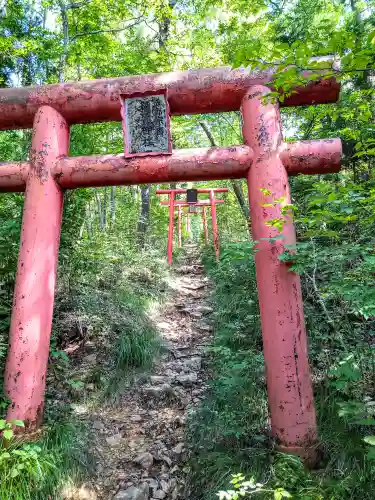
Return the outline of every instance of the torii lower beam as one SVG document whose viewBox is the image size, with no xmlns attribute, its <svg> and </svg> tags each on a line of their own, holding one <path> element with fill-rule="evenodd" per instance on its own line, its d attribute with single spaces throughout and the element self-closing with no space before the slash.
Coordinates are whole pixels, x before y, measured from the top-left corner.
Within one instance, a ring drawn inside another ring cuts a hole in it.
<svg viewBox="0 0 375 500">
<path fill-rule="evenodd" d="M 51 165 L 51 174 L 59 186 L 64 189 L 121 185 L 132 185 L 140 183 L 163 183 L 183 181 L 191 181 L 237 179 L 245 178 L 253 160 L 253 151 L 249 146 L 241 145 L 225 148 L 206 148 L 179 150 L 174 150 L 171 156 L 131 158 L 126 158 L 122 155 L 81 156 L 73 157 L 62 155 Z M 280 155 L 288 175 L 333 173 L 340 171 L 341 151 L 341 139 L 330 139 L 328 140 L 302 141 L 294 143 L 284 143 L 280 148 Z M 30 162 L 16 162 L 14 163 L 0 163 L 0 192 L 20 192 L 25 191 L 30 169 Z"/>
</svg>

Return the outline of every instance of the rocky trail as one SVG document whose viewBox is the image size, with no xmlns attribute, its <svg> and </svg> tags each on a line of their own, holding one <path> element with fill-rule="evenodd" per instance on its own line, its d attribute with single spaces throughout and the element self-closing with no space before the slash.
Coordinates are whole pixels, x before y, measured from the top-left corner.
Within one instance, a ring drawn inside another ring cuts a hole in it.
<svg viewBox="0 0 375 500">
<path fill-rule="evenodd" d="M 203 272 L 203 267 L 197 257 L 197 249 L 192 246 L 187 248 L 187 256 L 184 264 L 176 269 L 169 284 L 173 290 L 171 298 L 156 315 L 153 319 L 157 327 L 164 348 L 150 373 L 137 375 L 135 382 L 114 407 L 97 408 L 90 416 L 95 438 L 91 448 L 96 459 L 95 476 L 91 482 L 91 495 L 86 498 L 101 500 L 130 500 L 169 499 L 176 500 L 187 498 L 184 465 L 189 452 L 185 446 L 184 437 L 187 415 L 200 401 L 207 386 L 207 375 L 205 371 L 205 346 L 209 343 L 211 334 L 210 315 L 213 311 L 207 304 L 210 285 Z"/>
</svg>

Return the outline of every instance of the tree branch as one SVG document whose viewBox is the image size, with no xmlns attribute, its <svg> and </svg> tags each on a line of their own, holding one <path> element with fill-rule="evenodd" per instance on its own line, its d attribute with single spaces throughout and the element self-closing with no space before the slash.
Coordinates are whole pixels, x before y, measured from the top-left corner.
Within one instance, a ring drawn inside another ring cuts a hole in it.
<svg viewBox="0 0 375 500">
<path fill-rule="evenodd" d="M 138 21 L 130 25 L 120 28 L 103 29 L 99 30 L 95 30 L 88 32 L 77 33 L 70 37 L 70 41 L 74 41 L 75 39 L 79 37 L 92 35 L 104 33 L 115 33 L 120 32 L 133 27 L 137 25 L 140 18 L 136 18 Z"/>
<path fill-rule="evenodd" d="M 72 3 L 65 6 L 66 10 L 80 8 L 80 7 L 88 5 L 91 1 L 92 0 L 87 0 L 85 1 Z"/>
<path fill-rule="evenodd" d="M 216 143 L 211 131 L 210 130 L 206 122 L 202 121 L 199 122 L 199 123 L 206 135 L 212 147 L 216 147 Z"/>
</svg>

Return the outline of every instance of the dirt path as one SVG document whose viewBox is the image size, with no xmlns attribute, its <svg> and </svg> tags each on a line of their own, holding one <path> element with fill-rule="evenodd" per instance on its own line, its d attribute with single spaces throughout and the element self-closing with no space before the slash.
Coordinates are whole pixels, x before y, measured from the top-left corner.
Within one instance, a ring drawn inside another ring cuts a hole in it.
<svg viewBox="0 0 375 500">
<path fill-rule="evenodd" d="M 197 258 L 195 247 L 190 247 L 184 265 L 177 269 L 169 285 L 173 288 L 172 299 L 153 317 L 165 348 L 151 374 L 138 376 L 135 385 L 122 396 L 119 404 L 112 408 L 108 407 L 95 412 L 91 423 L 95 433 L 93 449 L 97 459 L 96 476 L 92 482 L 95 489 L 94 497 L 103 500 L 113 500 L 184 499 L 185 474 L 183 465 L 188 453 L 184 444 L 185 424 L 188 412 L 199 403 L 206 386 L 204 350 L 211 334 L 210 319 L 211 308 L 205 303 L 209 293 L 209 283 Z"/>
</svg>

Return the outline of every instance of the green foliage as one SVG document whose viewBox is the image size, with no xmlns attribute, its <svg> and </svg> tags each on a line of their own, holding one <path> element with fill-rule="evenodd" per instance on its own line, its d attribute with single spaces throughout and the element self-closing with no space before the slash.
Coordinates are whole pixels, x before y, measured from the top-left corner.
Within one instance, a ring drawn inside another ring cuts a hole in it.
<svg viewBox="0 0 375 500">
<path fill-rule="evenodd" d="M 257 494 L 258 493 L 269 493 L 272 491 L 264 488 L 262 484 L 255 482 L 253 478 L 247 480 L 242 474 L 238 474 L 232 477 L 231 483 L 234 489 L 227 491 L 220 491 L 218 495 L 220 500 L 238 500 L 241 498 L 249 497 Z M 290 498 L 291 496 L 287 491 L 282 488 L 278 488 L 273 491 L 274 499 L 276 500 L 280 500 L 283 498 Z"/>
<path fill-rule="evenodd" d="M 222 498 L 233 498 L 240 493 L 235 489 L 226 491 L 230 475 L 240 470 L 248 477 L 256 478 L 261 486 L 242 493 L 268 499 L 277 498 L 286 490 L 291 497 L 312 500 L 329 498 L 372 499 L 372 477 L 375 471 L 373 444 L 373 431 L 375 408 L 373 384 L 374 376 L 374 364 L 371 350 L 362 337 L 364 324 L 349 332 L 335 331 L 333 339 L 316 320 L 318 316 L 316 297 L 308 299 L 308 313 L 314 315 L 314 322 L 308 317 L 310 332 L 310 361 L 314 370 L 316 401 L 321 442 L 321 460 L 318 471 L 308 472 L 299 458 L 275 453 L 267 425 L 267 406 L 257 304 L 254 268 L 251 260 L 252 244 L 234 243 L 223 246 L 221 262 L 216 266 L 208 254 L 205 260 L 207 269 L 215 284 L 214 303 L 220 312 L 215 314 L 215 337 L 211 348 L 213 380 L 206 398 L 198 412 L 191 416 L 188 434 L 192 448 L 190 485 L 192 496 L 209 500 L 214 499 L 218 491 L 222 490 Z M 327 313 L 344 324 L 343 313 L 327 302 Z M 314 310 L 310 304 L 310 300 L 314 300 Z M 346 308 L 346 315 L 353 314 Z"/>
<path fill-rule="evenodd" d="M 374 470 L 374 317 L 375 135 L 374 64 L 375 45 L 374 1 L 298 0 L 293 1 L 191 0 L 177 3 L 155 0 L 145 4 L 96 0 L 82 2 L 10 0 L 0 7 L 0 86 L 27 85 L 229 64 L 278 69 L 269 98 L 283 102 L 295 87 L 315 80 L 320 69 L 342 80 L 339 104 L 282 109 L 283 129 L 288 140 L 340 137 L 343 141 L 343 173 L 328 176 L 292 178 L 293 205 L 285 205 L 283 200 L 266 200 L 273 206 L 280 205 L 282 215 L 267 223 L 282 232 L 286 216 L 295 218 L 299 243 L 280 257 L 301 274 L 323 454 L 319 472 L 307 473 L 298 459 L 274 454 L 272 441 L 268 438 L 266 394 L 252 249 L 252 244 L 242 243 L 248 236 L 247 223 L 233 190 L 236 186 L 246 199 L 246 183 L 203 183 L 232 188 L 218 212 L 222 252 L 219 266 L 208 254 L 205 262 L 215 285 L 215 338 L 211 348 L 213 380 L 206 402 L 190 422 L 189 436 L 193 449 L 192 468 L 193 498 L 214 498 L 218 489 L 225 489 L 233 472 L 243 471 L 261 482 L 259 497 L 282 498 L 285 489 L 296 499 L 371 499 Z M 56 379 L 48 385 L 47 413 L 60 388 L 54 387 L 62 377 L 65 390 L 80 397 L 89 381 L 115 390 L 107 374 L 114 373 L 115 385 L 133 370 L 149 366 L 158 349 L 150 313 L 166 292 L 164 259 L 168 213 L 156 200 L 155 187 L 150 190 L 151 205 L 144 236 L 139 231 L 141 191 L 138 187 L 66 192 L 50 368 Z M 16 445 L 6 449 L 1 471 L 0 498 L 13 500 L 54 496 L 65 442 L 73 433 L 63 428 L 54 444 Z M 17 257 L 23 194 L 0 195 L 0 369 L 4 367 Z M 242 143 L 240 113 L 172 118 L 172 140 L 175 148 L 206 147 L 211 145 L 199 122 L 206 122 L 218 147 Z M 73 125 L 70 151 L 72 155 L 123 153 L 121 126 L 117 124 Z M 31 131 L 8 131 L 0 134 L 0 161 L 18 161 L 27 158 Z M 68 346 L 81 347 L 92 341 L 100 354 L 92 373 L 86 378 L 63 350 Z M 341 59 L 341 69 L 311 57 L 336 53 Z M 232 497 L 253 484 L 237 476 Z M 193 237 L 199 237 L 200 228 L 194 220 Z M 0 396 L 0 409 L 4 413 L 8 402 Z M 0 419 L 7 433 L 14 425 Z M 12 478 L 20 465 L 22 473 Z M 74 448 L 77 435 L 69 445 Z M 265 187 L 264 195 L 273 194 Z"/>
<path fill-rule="evenodd" d="M 122 322 L 116 325 L 119 331 L 119 339 L 116 348 L 116 362 L 118 370 L 128 370 L 132 368 L 146 367 L 150 365 L 159 346 L 156 337 L 156 332 L 154 327 L 145 315 L 139 314 L 142 310 L 139 303 L 131 303 L 128 297 L 122 298 L 124 304 L 126 304 L 126 311 L 124 311 Z"/>
<path fill-rule="evenodd" d="M 53 424 L 47 428 L 43 436 L 33 443 L 24 443 L 23 440 L 15 437 L 11 438 L 6 447 L 0 446 L 0 500 L 41 500 L 47 498 L 56 499 L 61 498 L 61 493 L 63 486 L 83 475 L 84 470 L 91 465 L 82 449 L 86 446 L 87 434 L 80 426 L 61 422 Z"/>
<path fill-rule="evenodd" d="M 214 498 L 217 491 L 224 488 L 231 473 L 237 470 L 242 470 L 246 472 L 249 468 L 248 461 L 254 462 L 257 470 L 253 477 L 261 478 L 266 456 L 265 439 L 263 433 L 267 410 L 266 390 L 263 376 L 264 364 L 261 349 L 261 341 L 254 264 L 251 259 L 252 247 L 251 243 L 225 244 L 222 249 L 222 258 L 218 266 L 209 252 L 205 258 L 207 269 L 215 284 L 214 307 L 214 325 L 215 337 L 210 350 L 212 357 L 213 380 L 205 402 L 196 414 L 191 415 L 188 436 L 193 449 L 190 486 L 192 497 L 209 499 Z"/>
<path fill-rule="evenodd" d="M 19 420 L 5 421 L 7 420 L 1 419 L 0 420 L 0 430 L 2 435 L 2 439 L 6 441 L 11 439 L 12 438 L 14 434 L 13 429 L 15 427 L 24 427 L 24 422 Z"/>
</svg>

